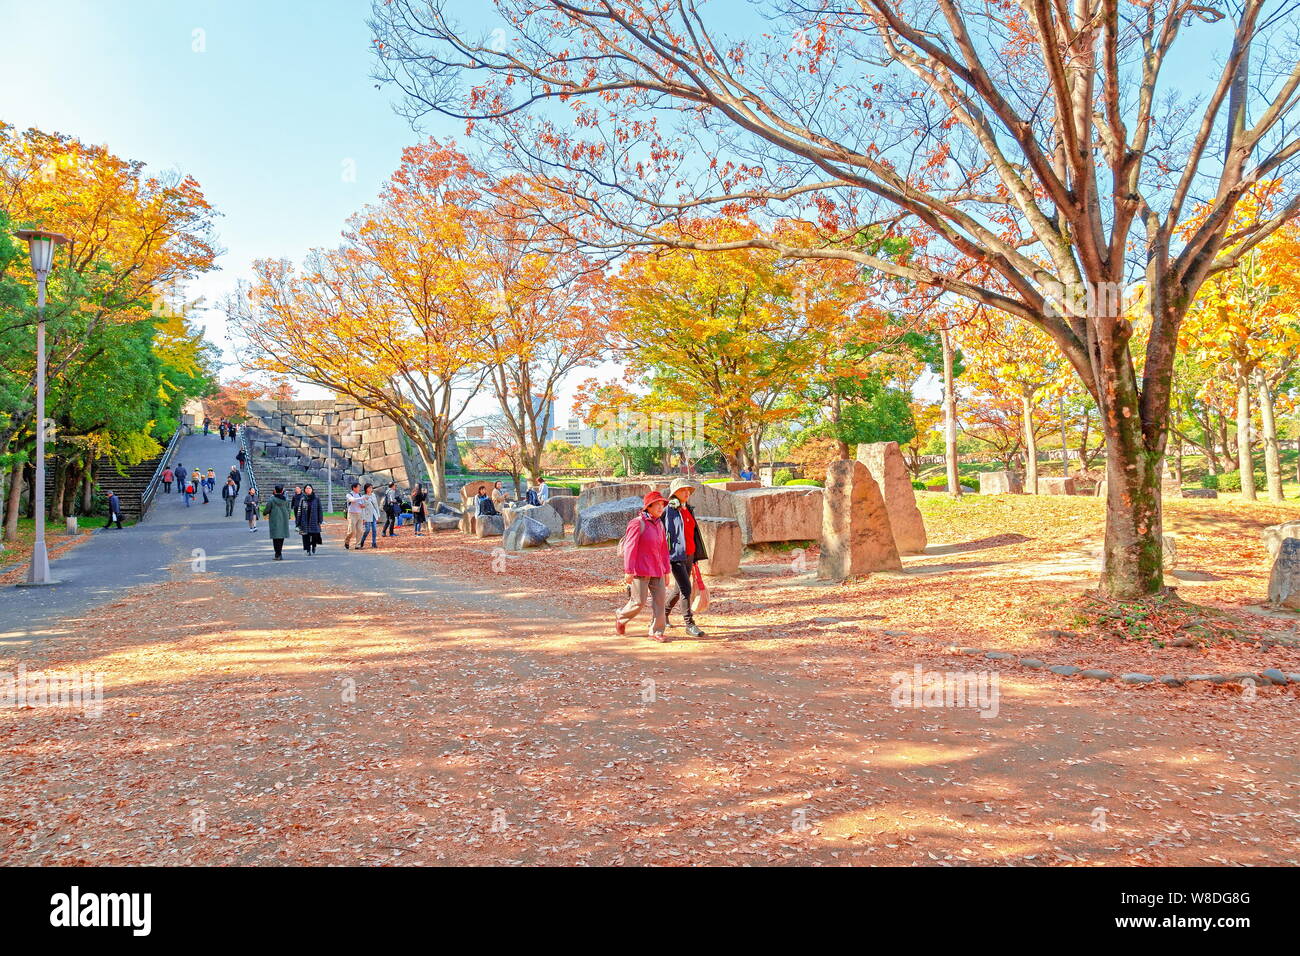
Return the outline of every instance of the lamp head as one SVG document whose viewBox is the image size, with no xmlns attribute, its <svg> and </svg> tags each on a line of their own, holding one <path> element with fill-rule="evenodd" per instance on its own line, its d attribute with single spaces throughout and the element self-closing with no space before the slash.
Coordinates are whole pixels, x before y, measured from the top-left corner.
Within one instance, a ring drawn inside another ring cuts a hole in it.
<svg viewBox="0 0 1300 956">
<path fill-rule="evenodd" d="M 52 266 L 55 246 L 70 242 L 64 235 L 41 229 L 20 230 L 15 233 L 17 237 L 27 241 L 33 270 L 38 279 L 45 279 Z"/>
</svg>

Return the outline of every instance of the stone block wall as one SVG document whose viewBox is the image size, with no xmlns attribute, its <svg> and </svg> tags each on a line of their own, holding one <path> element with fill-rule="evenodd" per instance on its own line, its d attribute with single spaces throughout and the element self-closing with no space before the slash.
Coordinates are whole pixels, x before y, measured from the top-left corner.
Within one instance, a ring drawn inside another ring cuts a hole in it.
<svg viewBox="0 0 1300 956">
<path fill-rule="evenodd" d="M 408 465 L 398 427 L 386 416 L 346 401 L 325 399 L 321 400 L 259 401 L 249 402 L 247 429 L 251 451 L 284 464 L 324 475 L 328 463 L 341 482 L 368 481 L 378 484 L 394 480 L 402 489 L 409 486 L 414 469 Z"/>
</svg>

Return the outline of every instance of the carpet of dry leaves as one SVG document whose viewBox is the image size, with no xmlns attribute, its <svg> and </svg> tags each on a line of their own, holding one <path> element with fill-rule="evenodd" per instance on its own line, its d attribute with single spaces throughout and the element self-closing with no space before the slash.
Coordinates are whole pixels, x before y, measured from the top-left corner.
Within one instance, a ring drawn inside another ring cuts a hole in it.
<svg viewBox="0 0 1300 956">
<path fill-rule="evenodd" d="M 186 576 L 137 592 L 75 624 L 75 636 L 23 652 L 26 666 L 103 672 L 106 696 L 102 718 L 53 709 L 0 710 L 0 864 L 529 864 L 1226 865 L 1295 864 L 1300 861 L 1295 688 L 1122 686 L 1002 666 L 998 714 L 986 718 L 972 708 L 897 709 L 889 694 L 897 673 L 997 668 L 944 652 L 945 642 L 1033 654 L 1046 660 L 1157 674 L 1300 666 L 1293 619 L 1260 610 L 1268 571 L 1258 528 L 1296 515 L 1295 508 L 1199 501 L 1169 502 L 1167 523 L 1180 542 L 1178 592 L 1190 609 L 1152 615 L 1149 634 L 1120 636 L 1093 628 L 1085 599 L 1100 536 L 1100 504 L 1090 499 L 925 497 L 932 553 L 906 560 L 905 572 L 834 587 L 810 580 L 816 553 L 772 552 L 748 557 L 739 577 L 714 583 L 705 639 L 656 644 L 637 634 L 613 635 L 610 616 L 621 595 L 613 549 L 564 546 L 509 556 L 494 542 L 448 533 L 416 539 L 407 532 L 378 550 L 310 562 L 288 551 L 297 579 Z"/>
</svg>

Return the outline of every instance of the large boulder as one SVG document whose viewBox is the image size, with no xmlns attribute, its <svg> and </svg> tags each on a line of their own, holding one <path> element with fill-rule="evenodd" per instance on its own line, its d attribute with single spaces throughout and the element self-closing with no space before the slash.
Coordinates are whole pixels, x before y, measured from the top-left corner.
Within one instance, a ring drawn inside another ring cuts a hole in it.
<svg viewBox="0 0 1300 956">
<path fill-rule="evenodd" d="M 604 502 L 579 511 L 574 528 L 574 542 L 579 545 L 594 545 L 620 540 L 627 528 L 628 522 L 642 510 L 643 500 L 641 496 L 628 496 L 617 500 Z"/>
<path fill-rule="evenodd" d="M 857 445 L 857 460 L 865 465 L 874 481 L 884 502 L 890 526 L 898 552 L 905 554 L 923 553 L 928 543 L 923 520 L 917 504 L 911 478 L 897 442 L 882 442 Z"/>
<path fill-rule="evenodd" d="M 553 495 L 548 499 L 547 504 L 557 513 L 565 525 L 573 526 L 576 520 L 577 512 L 577 497 L 572 495 L 557 496 Z"/>
<path fill-rule="evenodd" d="M 578 496 L 576 507 L 579 513 L 598 505 L 634 496 L 641 500 L 655 487 L 650 484 L 642 482 L 614 483 L 593 482 L 586 485 Z"/>
<path fill-rule="evenodd" d="M 1023 485 L 1020 476 L 1013 472 L 1007 471 L 980 472 L 979 479 L 979 493 L 983 495 L 1004 494 L 1023 494 Z"/>
<path fill-rule="evenodd" d="M 474 517 L 474 532 L 479 538 L 498 537 L 504 533 L 504 518 L 500 515 L 484 515 Z"/>
<path fill-rule="evenodd" d="M 526 548 L 546 546 L 551 535 L 551 530 L 547 525 L 531 516 L 517 515 L 506 529 L 503 538 L 503 547 L 508 551 L 521 551 Z"/>
<path fill-rule="evenodd" d="M 564 533 L 564 522 L 560 515 L 548 504 L 536 505 L 527 505 L 511 509 L 507 509 L 504 515 L 505 525 L 507 529 L 522 520 L 535 520 L 547 527 L 550 540 L 562 538 Z"/>
<path fill-rule="evenodd" d="M 474 531 L 475 518 L 472 509 L 466 509 L 462 514 L 458 522 L 459 530 L 466 534 L 472 535 Z"/>
<path fill-rule="evenodd" d="M 1076 486 L 1075 479 L 1070 477 L 1043 477 L 1038 479 L 1038 493 L 1044 495 L 1076 495 Z"/>
<path fill-rule="evenodd" d="M 1300 609 L 1300 538 L 1286 538 L 1281 541 L 1279 549 L 1271 571 L 1268 595 L 1269 602 L 1275 605 L 1292 609 Z"/>
<path fill-rule="evenodd" d="M 714 517 L 697 517 L 697 524 L 709 559 L 699 562 L 701 573 L 708 576 L 727 576 L 736 574 L 739 570 L 742 547 L 740 528 L 739 524 L 735 519 Z"/>
<path fill-rule="evenodd" d="M 881 570 L 901 570 L 902 566 L 886 503 L 870 470 L 862 461 L 838 460 L 829 465 L 823 495 L 823 517 L 818 577 L 825 580 L 841 581 Z"/>
<path fill-rule="evenodd" d="M 448 515 L 460 518 L 463 512 L 452 508 L 446 503 L 439 500 L 433 513 L 440 515 Z"/>
<path fill-rule="evenodd" d="M 454 530 L 458 528 L 462 520 L 462 517 L 452 514 L 444 514 L 440 513 L 431 515 L 428 520 L 428 524 L 432 530 L 437 531 Z"/>
<path fill-rule="evenodd" d="M 714 485 L 702 485 L 690 495 L 690 505 L 697 518 L 705 517 L 729 519 L 736 519 L 736 508 L 735 495 Z M 667 485 L 660 489 L 667 497 Z"/>
<path fill-rule="evenodd" d="M 1270 558 L 1277 558 L 1283 541 L 1290 539 L 1300 539 L 1300 520 L 1298 520 L 1267 527 L 1262 532 L 1263 541 Z"/>
<path fill-rule="evenodd" d="M 775 488 L 758 488 L 732 493 L 743 544 L 747 546 L 755 543 L 816 540 L 820 538 L 822 521 L 822 489 L 810 486 L 784 486 Z"/>
</svg>

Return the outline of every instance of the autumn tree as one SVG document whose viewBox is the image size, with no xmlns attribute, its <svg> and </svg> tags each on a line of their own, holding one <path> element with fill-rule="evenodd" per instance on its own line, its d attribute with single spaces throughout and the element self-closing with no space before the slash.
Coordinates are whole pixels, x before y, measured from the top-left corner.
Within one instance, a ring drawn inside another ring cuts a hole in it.
<svg viewBox="0 0 1300 956">
<path fill-rule="evenodd" d="M 504 42 L 455 23 L 446 0 L 377 0 L 373 8 L 377 77 L 398 87 L 413 118 L 435 111 L 472 123 L 476 137 L 554 185 L 627 242 L 667 242 L 700 250 L 732 250 L 741 243 L 790 257 L 851 259 L 881 272 L 999 309 L 1042 330 L 1097 401 L 1107 452 L 1108 492 L 1102 587 L 1116 597 L 1150 594 L 1162 587 L 1160 485 L 1179 327 L 1203 282 L 1233 265 L 1300 209 L 1294 187 L 1268 215 L 1234 225 L 1235 206 L 1256 182 L 1286 176 L 1300 158 L 1300 140 L 1289 117 L 1300 98 L 1300 59 L 1295 56 L 1293 0 L 1241 0 L 1228 17 L 1217 0 L 1077 0 L 1071 4 L 987 3 L 983 0 L 854 0 L 848 4 L 763 2 L 752 15 L 764 26 L 732 40 L 735 13 L 688 0 L 493 0 Z M 820 226 L 822 242 L 790 244 L 768 234 L 722 244 L 678 221 L 705 205 L 805 219 Z M 1150 329 L 1141 356 L 1115 301 L 1134 280 L 1145 282 Z M 917 254 L 901 262 L 844 243 L 870 226 L 906 236 Z M 1183 94 L 1187 50 L 1202 64 L 1222 55 L 1205 88 Z M 1178 232 L 1194 201 L 1206 199 L 1204 223 L 1188 236 Z"/>
<path fill-rule="evenodd" d="M 492 301 L 482 298 L 483 249 L 472 225 L 473 209 L 484 186 L 483 176 L 457 151 L 431 142 L 404 150 L 402 164 L 384 188 L 378 202 L 354 217 L 339 249 L 311 251 L 300 270 L 285 261 L 256 261 L 253 280 L 225 303 L 228 317 L 244 338 L 240 356 L 246 369 L 291 377 L 327 388 L 392 419 L 418 450 L 438 498 L 446 498 L 446 449 L 456 423 L 482 380 L 485 330 L 492 317 Z"/>
</svg>

